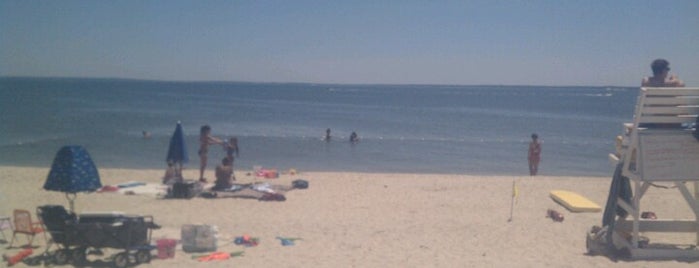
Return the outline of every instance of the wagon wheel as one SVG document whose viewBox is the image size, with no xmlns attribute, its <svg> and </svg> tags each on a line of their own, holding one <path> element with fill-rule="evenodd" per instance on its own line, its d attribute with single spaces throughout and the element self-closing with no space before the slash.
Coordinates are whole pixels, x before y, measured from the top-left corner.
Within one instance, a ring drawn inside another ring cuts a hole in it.
<svg viewBox="0 0 699 268">
<path fill-rule="evenodd" d="M 149 263 L 151 260 L 151 255 L 150 250 L 139 250 L 135 255 L 136 262 L 137 264 L 142 263 Z"/>
<path fill-rule="evenodd" d="M 53 255 L 53 260 L 56 265 L 63 265 L 67 264 L 69 260 L 70 250 L 66 248 L 67 249 L 62 249 L 56 250 L 54 254 Z"/>
<path fill-rule="evenodd" d="M 586 246 L 587 254 L 590 255 L 597 255 L 594 253 L 596 253 L 592 248 L 592 243 L 590 235 L 588 234 L 586 237 Z"/>
<path fill-rule="evenodd" d="M 119 268 L 123 268 L 128 267 L 129 263 L 129 258 L 128 253 L 124 252 L 120 253 L 119 253 L 115 256 L 113 261 L 114 267 Z"/>
<path fill-rule="evenodd" d="M 87 249 L 83 247 L 79 248 L 73 249 L 70 255 L 73 263 L 73 265 L 78 266 L 84 265 L 87 261 L 86 256 L 86 251 Z"/>
</svg>

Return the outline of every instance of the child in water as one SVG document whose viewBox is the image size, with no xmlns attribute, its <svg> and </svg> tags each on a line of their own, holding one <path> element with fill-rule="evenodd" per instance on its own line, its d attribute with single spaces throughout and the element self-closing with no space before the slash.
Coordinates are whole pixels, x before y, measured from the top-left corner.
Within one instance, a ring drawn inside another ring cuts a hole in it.
<svg viewBox="0 0 699 268">
<path fill-rule="evenodd" d="M 226 150 L 227 156 L 228 158 L 233 159 L 233 154 L 235 154 L 235 158 L 239 156 L 239 150 L 237 137 L 232 137 L 225 143 L 224 144 L 224 150 Z"/>
<path fill-rule="evenodd" d="M 354 144 L 355 143 L 359 142 L 359 138 L 356 132 L 352 132 L 349 139 L 350 139 L 350 142 Z"/>
</svg>

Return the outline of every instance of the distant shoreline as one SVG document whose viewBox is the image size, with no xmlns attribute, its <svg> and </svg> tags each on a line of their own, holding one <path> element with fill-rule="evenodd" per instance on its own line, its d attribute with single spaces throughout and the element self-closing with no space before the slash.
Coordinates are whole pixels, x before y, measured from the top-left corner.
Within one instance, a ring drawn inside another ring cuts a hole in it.
<svg viewBox="0 0 699 268">
<path fill-rule="evenodd" d="M 437 172 L 403 172 L 381 171 L 364 171 L 342 170 L 317 170 L 298 170 L 299 173 L 336 173 L 359 174 L 371 174 L 378 175 L 382 174 L 391 175 L 406 175 L 429 176 L 455 176 L 478 177 L 485 177 L 500 178 L 504 177 L 528 180 L 535 180 L 538 178 L 582 178 L 611 179 L 612 175 L 611 170 L 609 176 L 583 175 L 565 175 L 559 174 L 551 175 L 549 174 L 537 176 L 530 176 L 526 174 L 488 173 L 467 173 L 445 172 L 441 173 Z M 164 164 L 163 168 L 135 167 L 121 167 L 109 166 L 103 167 L 97 166 L 98 171 L 103 170 L 116 170 L 127 171 L 150 172 L 164 172 L 167 168 Z M 24 165 L 6 165 L 0 164 L 0 169 L 44 169 L 48 172 L 51 168 L 51 165 L 46 166 Z M 253 173 L 252 169 L 245 168 L 237 169 L 233 169 L 236 174 L 242 174 Z M 191 172 L 197 171 L 199 167 L 193 166 L 188 168 L 186 164 L 183 170 Z M 214 165 L 210 164 L 206 172 L 213 173 L 215 169 Z M 284 175 L 288 170 L 282 169 L 277 170 Z"/>
<path fill-rule="evenodd" d="M 548 88 L 620 88 L 626 89 L 631 88 L 640 88 L 637 86 L 601 85 L 597 86 L 593 85 L 528 85 L 506 84 L 441 84 L 419 83 L 344 83 L 298 82 L 274 82 L 252 81 L 245 81 L 205 80 L 168 80 L 158 79 L 136 78 L 102 77 L 71 77 L 49 76 L 0 76 L 0 79 L 24 79 L 47 80 L 73 80 L 112 81 L 137 82 L 172 83 L 195 84 L 249 84 L 253 85 L 268 84 L 273 84 L 306 85 L 349 86 L 353 85 L 360 86 L 402 86 L 409 87 L 414 86 L 419 87 L 426 86 L 449 87 L 525 87 Z"/>
</svg>

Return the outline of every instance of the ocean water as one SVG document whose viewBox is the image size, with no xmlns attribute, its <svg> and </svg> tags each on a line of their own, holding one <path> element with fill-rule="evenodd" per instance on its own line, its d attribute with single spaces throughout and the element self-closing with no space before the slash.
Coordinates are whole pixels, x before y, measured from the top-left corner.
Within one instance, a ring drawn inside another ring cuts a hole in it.
<svg viewBox="0 0 699 268">
<path fill-rule="evenodd" d="M 197 169 L 199 164 L 197 152 L 199 127 L 206 124 L 212 126 L 212 134 L 220 138 L 238 137 L 241 151 L 235 163 L 236 169 L 251 169 L 256 165 L 283 170 L 294 168 L 300 171 L 346 171 L 472 174 L 528 176 L 527 149 L 531 133 L 537 133 L 543 141 L 540 175 L 610 176 L 612 171 L 606 155 L 614 149 L 614 138 L 621 130 L 621 124 L 631 119 L 639 88 L 500 86 L 381 85 L 344 85 L 281 83 L 179 82 L 103 79 L 41 78 L 6 78 L 0 78 L 0 165 L 50 167 L 56 152 L 64 145 L 84 145 L 98 167 L 143 168 L 164 168 L 168 143 L 178 121 L 183 124 L 190 160 L 184 168 Z M 213 145 L 209 152 L 209 171 L 226 155 L 222 148 Z M 356 131 L 362 141 L 352 146 L 348 141 L 351 131 Z M 327 128 L 332 130 L 332 141 L 326 142 L 321 140 Z M 151 138 L 143 139 L 142 131 L 151 132 Z"/>
</svg>

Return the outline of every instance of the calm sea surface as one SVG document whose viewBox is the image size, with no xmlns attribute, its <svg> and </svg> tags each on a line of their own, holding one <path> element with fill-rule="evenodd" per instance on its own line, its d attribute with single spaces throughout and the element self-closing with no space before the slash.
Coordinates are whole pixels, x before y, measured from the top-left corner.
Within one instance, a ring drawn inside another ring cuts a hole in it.
<svg viewBox="0 0 699 268">
<path fill-rule="evenodd" d="M 198 136 L 200 125 L 211 125 L 213 135 L 221 138 L 238 137 L 241 150 L 235 164 L 238 169 L 249 169 L 256 165 L 284 170 L 294 168 L 300 171 L 344 171 L 477 174 L 527 176 L 528 172 L 526 156 L 530 134 L 536 132 L 544 143 L 540 175 L 575 175 L 610 176 L 612 171 L 606 155 L 614 149 L 614 136 L 621 131 L 621 123 L 631 119 L 638 88 L 497 86 L 379 85 L 347 85 L 213 82 L 173 82 L 103 79 L 0 78 L 0 165 L 50 167 L 56 152 L 62 145 L 84 145 L 98 167 L 145 168 L 164 168 L 168 143 L 178 120 L 183 124 L 190 161 L 184 168 L 198 169 Z M 214 145 L 209 153 L 211 171 L 226 153 Z M 348 143 L 348 137 L 353 130 L 359 134 L 361 141 L 355 145 Z M 332 142 L 321 141 L 327 127 L 332 130 Z M 151 138 L 143 139 L 142 131 L 151 132 Z"/>
</svg>

